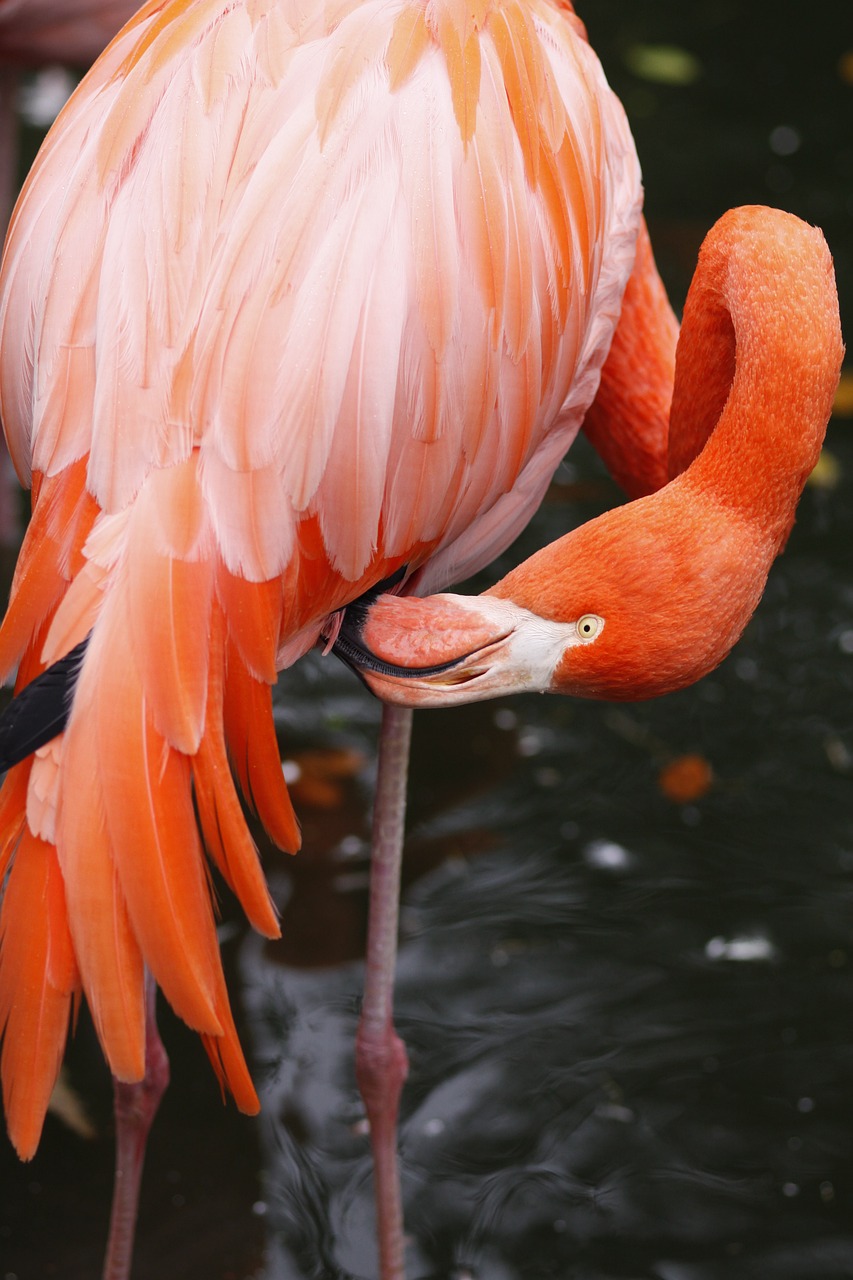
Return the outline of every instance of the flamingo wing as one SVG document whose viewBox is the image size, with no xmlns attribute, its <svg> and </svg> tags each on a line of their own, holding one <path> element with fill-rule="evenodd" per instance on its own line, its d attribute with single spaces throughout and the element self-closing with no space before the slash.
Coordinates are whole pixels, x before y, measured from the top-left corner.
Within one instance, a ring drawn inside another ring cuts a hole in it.
<svg viewBox="0 0 853 1280">
<path fill-rule="evenodd" d="M 19 688 L 89 638 L 65 732 L 11 772 L 1 804 L 13 879 L 36 840 L 43 882 L 63 886 L 75 966 L 114 1074 L 129 1080 L 141 1074 L 144 963 L 181 1016 L 201 1032 L 216 1067 L 247 1110 L 257 1106 L 227 1006 L 201 839 L 257 926 L 271 934 L 278 928 L 226 765 L 226 747 L 242 789 L 279 845 L 295 849 L 299 835 L 280 770 L 269 695 L 277 670 L 313 645 L 328 616 L 406 562 L 419 589 L 433 589 L 490 561 L 528 520 L 594 395 L 634 256 L 640 203 L 638 167 L 625 120 L 570 9 L 548 3 L 354 0 L 330 7 L 302 0 L 149 0 L 86 77 L 49 136 L 14 213 L 0 287 L 0 406 L 18 473 L 34 487 L 34 514 L 0 639 L 0 668 L 20 661 Z M 9 1127 L 25 1151 L 38 1127 L 11 1085 L 12 1068 L 4 1074 Z M 4 910 L 0 1006 L 15 977 L 13 923 Z M 34 1011 L 52 991 L 49 967 L 37 961 L 27 986 Z M 36 1068 L 43 1103 L 55 1070 L 56 1043 L 47 1036 Z"/>
</svg>

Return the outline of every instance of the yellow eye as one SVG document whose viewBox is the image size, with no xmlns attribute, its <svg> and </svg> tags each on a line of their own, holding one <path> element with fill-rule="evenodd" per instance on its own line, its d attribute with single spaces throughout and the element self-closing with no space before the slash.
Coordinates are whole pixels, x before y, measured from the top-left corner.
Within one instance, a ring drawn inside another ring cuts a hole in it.
<svg viewBox="0 0 853 1280">
<path fill-rule="evenodd" d="M 590 614 L 582 616 L 577 622 L 577 632 L 579 637 L 583 640 L 588 641 L 596 638 L 600 632 L 603 626 L 603 619 L 596 615 Z"/>
</svg>

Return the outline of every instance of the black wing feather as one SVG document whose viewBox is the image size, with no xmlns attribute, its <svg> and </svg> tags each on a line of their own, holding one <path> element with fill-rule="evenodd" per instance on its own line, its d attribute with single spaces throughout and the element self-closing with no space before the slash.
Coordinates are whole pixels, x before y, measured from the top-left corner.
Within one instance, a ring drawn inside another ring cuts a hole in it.
<svg viewBox="0 0 853 1280">
<path fill-rule="evenodd" d="M 49 667 L 20 691 L 0 717 L 0 770 L 8 770 L 60 734 L 66 726 L 73 698 L 73 694 L 88 641 L 88 637 L 76 646 L 63 658 Z"/>
</svg>

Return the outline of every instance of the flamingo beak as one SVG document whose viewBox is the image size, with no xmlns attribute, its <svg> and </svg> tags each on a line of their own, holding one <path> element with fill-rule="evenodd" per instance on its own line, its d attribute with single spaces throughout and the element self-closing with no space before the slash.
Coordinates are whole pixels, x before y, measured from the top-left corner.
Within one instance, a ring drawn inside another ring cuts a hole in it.
<svg viewBox="0 0 853 1280">
<path fill-rule="evenodd" d="M 439 595 L 426 598 L 381 596 L 364 606 L 349 609 L 333 649 L 381 700 L 399 705 L 429 707 L 454 705 L 522 691 L 543 691 L 549 688 L 554 669 L 575 632 L 573 625 L 547 621 L 503 598 Z"/>
</svg>

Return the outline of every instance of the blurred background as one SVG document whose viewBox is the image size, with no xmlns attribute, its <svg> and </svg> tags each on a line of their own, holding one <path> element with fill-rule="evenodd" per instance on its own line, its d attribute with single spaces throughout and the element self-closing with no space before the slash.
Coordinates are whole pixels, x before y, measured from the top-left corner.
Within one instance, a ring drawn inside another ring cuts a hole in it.
<svg viewBox="0 0 853 1280">
<path fill-rule="evenodd" d="M 654 703 L 623 707 L 529 698 L 416 715 L 397 1013 L 412 1063 L 403 1101 L 401 1141 L 411 1280 L 835 1280 L 853 1272 L 853 379 L 845 377 L 821 462 L 804 496 L 797 525 L 757 615 L 731 659 L 696 688 Z M 364 944 L 370 802 L 378 707 L 335 660 L 310 659 L 283 675 L 277 695 L 281 745 L 306 841 L 295 861 L 268 851 L 265 863 L 284 918 L 284 941 L 273 946 L 248 934 L 226 895 L 221 928 L 233 995 L 265 1105 L 257 1121 L 222 1106 L 201 1045 L 164 1007 L 160 1016 L 174 1077 L 149 1145 L 140 1227 L 136 1280 L 366 1280 L 375 1275 L 369 1153 L 351 1064 Z M 730 205 L 776 203 L 823 227 L 835 257 L 844 323 L 853 302 L 853 27 L 848 0 L 821 0 L 807 8 L 780 0 L 578 0 L 592 42 L 629 114 L 643 165 L 652 240 L 674 304 L 680 308 L 704 231 Z M 35 1161 L 23 1167 L 0 1141 L 0 1280 L 80 1279 L 98 1275 L 107 1222 L 112 1162 L 110 1081 L 84 1014 L 68 1062 L 64 1091 Z M 533 549 L 622 499 L 589 450 L 576 446 L 523 539 L 471 589 L 480 589 Z M 27 75 L 18 86 L 24 171 L 60 82 L 55 72 Z"/>
</svg>

